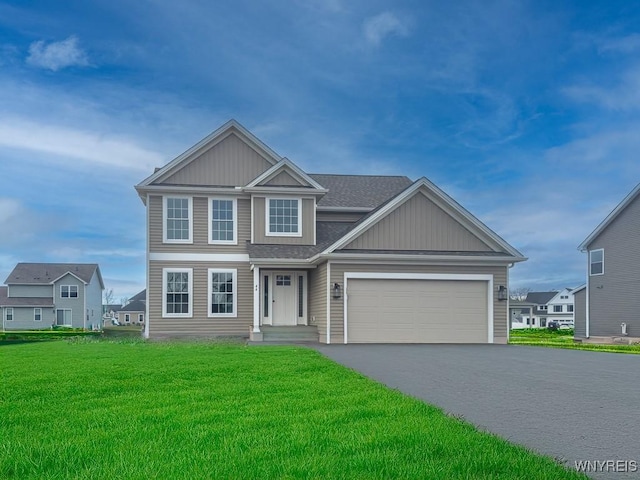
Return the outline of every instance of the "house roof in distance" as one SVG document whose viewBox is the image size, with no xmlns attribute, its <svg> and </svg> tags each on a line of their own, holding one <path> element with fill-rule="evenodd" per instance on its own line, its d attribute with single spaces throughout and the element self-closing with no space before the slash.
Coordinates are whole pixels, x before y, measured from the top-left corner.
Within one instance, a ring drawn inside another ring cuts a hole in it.
<svg viewBox="0 0 640 480">
<path fill-rule="evenodd" d="M 7 307 L 53 307 L 53 297 L 8 297 L 8 287 L 2 286 L 0 289 L 0 306 Z"/>
<path fill-rule="evenodd" d="M 140 292 L 129 299 L 129 302 L 132 303 L 139 300 L 147 302 L 146 301 L 146 289 L 145 289 Z"/>
<path fill-rule="evenodd" d="M 88 285 L 97 269 L 101 285 L 103 286 L 98 264 L 64 263 L 18 263 L 14 269 L 9 275 L 4 283 L 8 285 L 14 284 L 21 285 L 26 285 L 31 284 L 35 285 L 42 284 L 50 284 L 68 273 L 73 275 Z"/>
<path fill-rule="evenodd" d="M 559 291 L 550 291 L 548 292 L 528 292 L 525 302 L 529 303 L 538 304 L 547 304 Z"/>
<path fill-rule="evenodd" d="M 142 312 L 146 311 L 146 302 L 142 300 L 136 300 L 129 303 L 120 309 L 121 312 Z"/>
</svg>

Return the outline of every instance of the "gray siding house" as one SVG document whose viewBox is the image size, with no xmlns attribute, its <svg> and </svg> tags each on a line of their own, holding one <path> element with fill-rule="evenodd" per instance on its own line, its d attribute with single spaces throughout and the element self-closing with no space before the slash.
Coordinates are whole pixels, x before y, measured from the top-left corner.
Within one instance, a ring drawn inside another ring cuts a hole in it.
<svg viewBox="0 0 640 480">
<path fill-rule="evenodd" d="M 587 253 L 587 279 L 584 296 L 576 296 L 576 310 L 584 308 L 584 315 L 576 316 L 575 338 L 607 339 L 624 336 L 630 339 L 640 339 L 640 318 L 637 313 L 640 309 L 640 256 L 640 183 L 622 201 L 578 247 L 583 252 Z M 584 298 L 584 305 L 578 306 L 578 300 Z"/>
<path fill-rule="evenodd" d="M 102 292 L 104 286 L 99 266 L 95 264 L 18 263 L 5 281 L 6 287 L 0 287 L 0 306 L 3 330 L 30 330 L 45 329 L 57 326 L 90 329 L 102 329 Z"/>
<path fill-rule="evenodd" d="M 414 181 L 402 176 L 308 174 L 286 158 L 281 157 L 233 119 L 135 186 L 146 210 L 148 244 L 146 320 L 144 334 L 147 338 L 184 337 L 247 336 L 256 341 L 301 335 L 325 343 L 506 343 L 508 336 L 508 268 L 525 257 L 425 177 Z"/>
</svg>

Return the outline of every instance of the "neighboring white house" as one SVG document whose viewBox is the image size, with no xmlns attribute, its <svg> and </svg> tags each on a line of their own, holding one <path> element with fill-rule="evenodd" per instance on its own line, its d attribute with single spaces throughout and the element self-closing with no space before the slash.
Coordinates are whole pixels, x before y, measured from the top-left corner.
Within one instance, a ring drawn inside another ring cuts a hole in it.
<svg viewBox="0 0 640 480">
<path fill-rule="evenodd" d="M 561 326 L 573 327 L 574 323 L 574 297 L 572 288 L 565 288 L 560 291 L 540 292 L 530 292 L 524 301 L 510 301 L 510 309 L 511 329 L 536 328 L 542 328 L 547 327 L 550 321 L 555 321 L 559 322 Z"/>
</svg>

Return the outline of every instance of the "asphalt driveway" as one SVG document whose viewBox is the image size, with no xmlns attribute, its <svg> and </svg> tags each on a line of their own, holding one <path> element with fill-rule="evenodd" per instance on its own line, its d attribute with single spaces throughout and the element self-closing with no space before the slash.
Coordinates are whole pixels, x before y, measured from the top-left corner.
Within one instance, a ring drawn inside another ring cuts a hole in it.
<svg viewBox="0 0 640 480">
<path fill-rule="evenodd" d="M 573 468 L 576 461 L 613 461 L 603 468 L 604 473 L 589 473 L 593 478 L 640 478 L 640 355 L 629 355 L 520 346 L 490 345 L 321 345 L 316 348 L 326 356 L 390 387 L 438 406 L 451 414 L 462 417 L 480 428 L 544 454 L 557 458 Z"/>
</svg>

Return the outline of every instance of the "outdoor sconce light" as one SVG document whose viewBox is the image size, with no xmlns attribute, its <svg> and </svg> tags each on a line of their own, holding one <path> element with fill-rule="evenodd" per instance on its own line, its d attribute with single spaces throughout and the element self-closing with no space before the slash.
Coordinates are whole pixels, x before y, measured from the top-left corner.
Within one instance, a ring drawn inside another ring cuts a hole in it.
<svg viewBox="0 0 640 480">
<path fill-rule="evenodd" d="M 333 286 L 332 290 L 333 292 L 333 297 L 334 299 L 338 299 L 341 298 L 341 287 L 339 283 L 334 283 Z"/>
<path fill-rule="evenodd" d="M 499 301 L 503 301 L 507 300 L 508 294 L 507 296 L 507 292 L 508 292 L 506 287 L 502 285 L 501 285 L 498 287 L 498 291 L 497 298 Z"/>
</svg>

